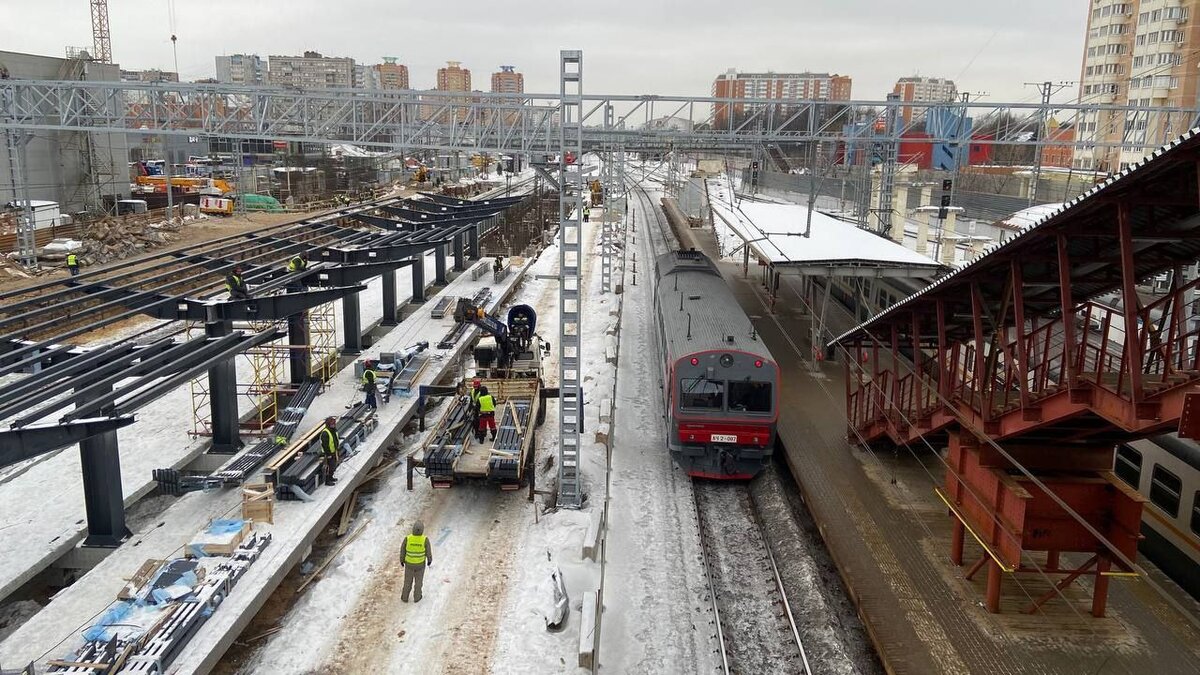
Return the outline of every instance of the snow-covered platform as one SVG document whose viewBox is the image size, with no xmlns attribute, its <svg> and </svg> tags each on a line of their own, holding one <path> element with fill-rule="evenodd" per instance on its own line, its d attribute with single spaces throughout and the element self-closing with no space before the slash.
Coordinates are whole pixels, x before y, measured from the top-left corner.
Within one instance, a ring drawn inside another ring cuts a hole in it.
<svg viewBox="0 0 1200 675">
<path fill-rule="evenodd" d="M 0 477 L 0 572 L 0 600 L 7 597 L 28 581 L 70 553 L 85 538 L 87 531 L 79 450 L 71 447 L 7 469 Z M 136 423 L 118 431 L 124 500 L 127 508 L 154 490 L 152 470 L 162 468 L 182 469 L 204 454 L 209 444 L 207 440 L 192 438 L 192 394 L 186 381 L 139 412 Z M 380 297 L 383 279 L 376 277 L 367 282 L 368 290 L 360 292 L 360 326 L 369 327 L 382 318 L 382 304 L 372 300 Z M 411 268 L 406 266 L 397 271 L 397 299 L 409 298 L 411 286 Z M 251 378 L 249 361 L 239 357 L 235 361 L 240 382 Z M 432 283 L 435 270 L 434 255 L 427 254 L 424 261 L 425 279 Z M 239 414 L 246 414 L 254 404 L 248 397 L 238 396 Z M 342 315 L 342 301 L 333 303 L 340 323 Z"/>
<path fill-rule="evenodd" d="M 395 397 L 379 409 L 379 428 L 368 437 L 357 453 L 338 469 L 338 484 L 319 488 L 311 502 L 286 501 L 275 503 L 274 525 L 263 525 L 275 539 L 213 616 L 201 628 L 174 662 L 173 672 L 206 672 L 211 669 L 293 566 L 301 562 L 324 524 L 334 515 L 368 473 L 376 467 L 393 437 L 416 412 L 416 397 Z M 241 504 L 240 490 L 222 490 L 185 495 L 49 604 L 0 645 L 0 663 L 19 664 L 62 657 L 81 640 L 79 635 L 113 600 L 129 578 L 146 559 L 164 559 L 181 554 L 186 543 L 211 520 L 238 514 Z M 438 342 L 453 325 L 453 318 L 432 319 L 427 311 L 415 312 L 372 347 L 371 353 L 400 350 L 418 341 Z M 325 393 L 314 400 L 299 428 L 310 429 L 326 416 L 342 414 L 344 403 L 357 397 L 357 380 L 349 367 L 331 380 Z M 505 301 L 523 277 L 529 262 L 496 285 L 487 274 L 476 282 L 470 274 L 461 274 L 431 300 L 447 295 L 468 297 L 487 285 L 494 291 L 487 306 L 490 311 Z M 449 372 L 476 332 L 474 328 L 462 335 L 451 350 L 435 350 L 435 359 L 418 380 L 418 384 L 430 384 Z M 0 490 L 0 502 L 7 517 L 10 501 L 22 498 L 19 490 Z M 77 537 L 80 524 L 64 528 L 63 538 Z M 491 264 L 487 259 L 474 264 Z M 77 512 L 82 517 L 82 503 Z"/>
</svg>

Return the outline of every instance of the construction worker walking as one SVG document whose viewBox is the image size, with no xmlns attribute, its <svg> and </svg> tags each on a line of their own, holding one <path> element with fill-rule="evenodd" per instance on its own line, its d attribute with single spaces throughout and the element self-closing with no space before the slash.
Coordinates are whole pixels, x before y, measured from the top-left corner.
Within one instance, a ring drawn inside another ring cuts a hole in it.
<svg viewBox="0 0 1200 675">
<path fill-rule="evenodd" d="M 407 602 L 412 590 L 414 602 L 420 602 L 422 598 L 423 575 L 426 567 L 432 565 L 432 552 L 430 543 L 424 533 L 424 524 L 418 520 L 413 523 L 411 534 L 405 536 L 404 543 L 404 555 L 402 559 L 402 565 L 405 571 L 401 598 L 402 602 Z"/>
<path fill-rule="evenodd" d="M 476 437 L 479 443 L 484 442 L 489 429 L 491 433 L 491 439 L 494 440 L 496 435 L 495 410 L 495 401 L 493 396 L 489 392 L 487 386 L 482 386 L 479 391 L 480 393 L 477 400 L 479 413 L 476 429 Z"/>
<path fill-rule="evenodd" d="M 251 299 L 246 282 L 243 277 L 243 269 L 241 265 L 235 265 L 231 272 L 225 276 L 225 285 L 228 292 L 230 300 L 246 300 Z"/>
<path fill-rule="evenodd" d="M 364 362 L 364 370 L 362 378 L 362 385 L 365 392 L 365 398 L 364 403 L 373 410 L 377 410 L 377 395 L 378 391 L 377 384 L 377 376 L 374 370 L 375 364 L 373 360 L 368 360 Z"/>
<path fill-rule="evenodd" d="M 78 256 L 73 252 L 69 252 L 66 257 L 66 264 L 70 274 L 70 276 L 77 276 L 79 273 L 79 261 Z"/>
<path fill-rule="evenodd" d="M 334 473 L 340 462 L 340 440 L 337 434 L 337 418 L 330 416 L 325 421 L 325 425 L 320 432 L 321 442 L 321 451 L 324 462 L 324 485 L 336 485 Z"/>
<path fill-rule="evenodd" d="M 583 222 L 589 222 L 590 216 L 590 206 L 585 206 L 583 209 Z"/>
</svg>

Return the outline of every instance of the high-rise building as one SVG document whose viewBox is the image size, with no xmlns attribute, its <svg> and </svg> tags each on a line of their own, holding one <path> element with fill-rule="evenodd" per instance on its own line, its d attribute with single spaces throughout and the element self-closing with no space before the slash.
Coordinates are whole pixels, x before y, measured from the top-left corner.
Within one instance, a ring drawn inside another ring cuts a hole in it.
<svg viewBox="0 0 1200 675">
<path fill-rule="evenodd" d="M 325 57 L 316 51 L 307 51 L 301 56 L 290 56 L 270 55 L 268 63 L 268 76 L 270 84 L 310 89 L 337 88 L 352 88 L 356 83 L 354 59 L 342 57 Z"/>
<path fill-rule="evenodd" d="M 1089 3 L 1088 25 L 1081 68 L 1079 96 L 1081 103 L 1194 108 L 1200 91 L 1195 59 L 1188 56 L 1200 51 L 1200 32 L 1191 20 L 1194 10 L 1200 10 L 1200 0 L 1094 0 Z M 1191 123 L 1192 115 L 1148 111 L 1133 116 L 1122 112 L 1098 111 L 1083 113 L 1076 127 L 1076 137 L 1081 144 L 1073 160 L 1074 168 L 1112 172 L 1123 170 L 1146 154 L 1143 146 L 1163 144 L 1186 130 Z M 1096 147 L 1097 142 L 1109 143 L 1115 147 Z"/>
<path fill-rule="evenodd" d="M 459 91 L 466 92 L 471 91 L 471 74 L 469 69 L 462 68 L 460 62 L 454 61 L 447 61 L 447 67 L 437 69 L 437 89 L 441 91 Z"/>
<path fill-rule="evenodd" d="M 256 54 L 234 54 L 215 57 L 216 67 L 216 79 L 222 83 L 245 85 L 264 85 L 266 70 L 263 60 Z"/>
<path fill-rule="evenodd" d="M 899 96 L 899 100 L 906 102 L 950 102 L 957 99 L 958 93 L 954 82 L 948 79 L 917 76 L 900 78 L 894 86 L 893 93 Z M 904 126 L 915 122 L 920 122 L 925 119 L 927 108 L 915 106 L 904 106 L 900 111 Z"/>
<path fill-rule="evenodd" d="M 397 57 L 383 57 L 384 63 L 371 66 L 375 73 L 375 77 L 381 89 L 410 89 L 408 69 L 406 65 L 397 63 Z"/>
<path fill-rule="evenodd" d="M 500 66 L 500 71 L 493 73 L 491 77 L 491 91 L 497 93 L 524 93 L 524 81 L 523 74 L 515 71 L 515 66 Z"/>
<path fill-rule="evenodd" d="M 711 94 L 716 98 L 751 99 L 810 100 L 849 100 L 851 95 L 851 77 L 834 74 L 805 72 L 801 73 L 740 73 L 733 68 L 715 78 Z M 733 104 L 714 104 L 714 125 L 718 128 L 739 124 L 738 120 L 755 112 L 762 104 Z M 785 102 L 778 105 L 781 112 L 789 107 Z"/>
</svg>

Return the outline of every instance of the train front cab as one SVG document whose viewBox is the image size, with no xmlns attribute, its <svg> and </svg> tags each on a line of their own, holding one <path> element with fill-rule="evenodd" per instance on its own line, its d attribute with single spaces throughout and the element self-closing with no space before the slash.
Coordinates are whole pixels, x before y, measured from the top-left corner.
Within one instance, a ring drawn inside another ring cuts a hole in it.
<svg viewBox="0 0 1200 675">
<path fill-rule="evenodd" d="M 673 363 L 667 406 L 669 413 L 669 445 L 673 459 L 692 477 L 729 480 L 744 480 L 752 478 L 769 462 L 774 449 L 777 408 L 778 367 L 775 363 L 753 354 L 735 351 L 712 351 L 691 354 Z"/>
</svg>

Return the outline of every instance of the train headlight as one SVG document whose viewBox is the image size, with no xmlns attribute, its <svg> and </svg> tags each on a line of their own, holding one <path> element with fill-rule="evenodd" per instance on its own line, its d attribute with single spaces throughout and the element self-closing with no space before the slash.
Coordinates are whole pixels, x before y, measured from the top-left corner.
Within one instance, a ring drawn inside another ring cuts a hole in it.
<svg viewBox="0 0 1200 675">
<path fill-rule="evenodd" d="M 755 360 L 753 365 L 757 368 L 761 368 L 763 365 L 763 361 L 761 360 Z"/>
<path fill-rule="evenodd" d="M 734 362 L 734 357 L 730 354 L 723 354 L 720 358 L 719 362 L 722 366 L 727 368 L 733 366 Z"/>
<path fill-rule="evenodd" d="M 692 357 L 690 360 L 691 365 L 695 366 L 699 364 L 699 359 L 696 357 Z"/>
</svg>

